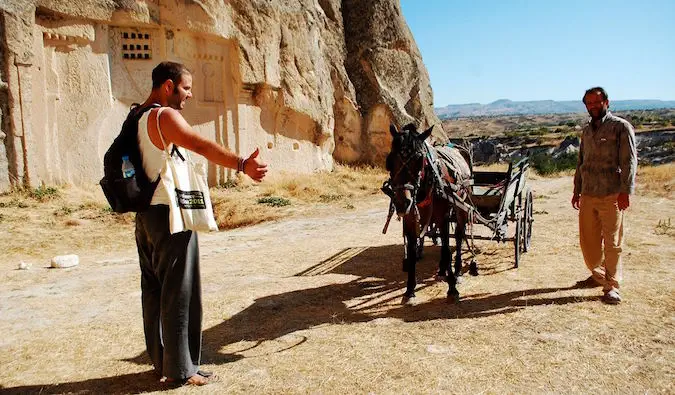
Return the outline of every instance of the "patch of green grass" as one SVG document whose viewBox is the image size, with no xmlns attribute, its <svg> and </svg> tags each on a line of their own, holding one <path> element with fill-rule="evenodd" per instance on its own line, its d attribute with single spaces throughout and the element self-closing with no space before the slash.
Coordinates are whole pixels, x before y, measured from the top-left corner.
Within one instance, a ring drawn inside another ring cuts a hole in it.
<svg viewBox="0 0 675 395">
<path fill-rule="evenodd" d="M 521 130 L 514 130 L 512 131 L 506 131 L 504 134 L 505 136 L 509 138 L 513 138 L 521 136 L 527 133 L 525 130 L 525 132 Z"/>
<path fill-rule="evenodd" d="M 549 131 L 548 128 L 544 127 L 541 127 L 541 128 L 534 130 L 529 131 L 528 135 L 531 136 L 541 136 L 546 134 L 550 132 Z"/>
<path fill-rule="evenodd" d="M 21 200 L 15 198 L 7 202 L 0 202 L 0 208 L 28 208 L 29 206 L 28 204 Z"/>
<path fill-rule="evenodd" d="M 287 206 L 291 204 L 290 200 L 282 197 L 272 196 L 266 196 L 268 197 L 263 197 L 258 199 L 257 202 L 259 204 L 265 204 L 274 207 L 280 207 Z"/>
<path fill-rule="evenodd" d="M 72 214 L 74 211 L 74 209 L 68 206 L 63 206 L 54 212 L 54 215 L 57 216 L 66 216 Z"/>
<path fill-rule="evenodd" d="M 340 200 L 344 198 L 344 196 L 339 194 L 323 194 L 319 196 L 319 200 L 323 203 L 328 203 Z"/>
<path fill-rule="evenodd" d="M 59 197 L 60 194 L 57 188 L 40 186 L 40 187 L 33 189 L 29 191 L 29 196 L 34 199 L 43 202 L 55 198 Z"/>
<path fill-rule="evenodd" d="M 92 202 L 86 202 L 78 205 L 77 210 L 97 210 L 101 209 L 105 207 L 102 203 L 96 202 L 90 201 Z"/>
</svg>

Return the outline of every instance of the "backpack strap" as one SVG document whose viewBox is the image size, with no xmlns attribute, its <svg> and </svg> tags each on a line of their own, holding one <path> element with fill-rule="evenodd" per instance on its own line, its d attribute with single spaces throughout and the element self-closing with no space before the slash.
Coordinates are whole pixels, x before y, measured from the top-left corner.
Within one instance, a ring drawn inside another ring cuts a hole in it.
<svg viewBox="0 0 675 395">
<path fill-rule="evenodd" d="M 186 160 L 184 156 L 182 155 L 178 149 L 178 148 L 175 143 L 173 146 L 172 151 L 169 153 L 166 142 L 165 141 L 162 134 L 160 126 L 160 119 L 159 119 L 161 114 L 165 108 L 166 107 L 161 107 L 158 111 L 156 116 L 157 130 L 159 134 L 163 146 L 165 151 L 169 157 L 173 156 L 174 152 L 182 161 Z"/>
</svg>

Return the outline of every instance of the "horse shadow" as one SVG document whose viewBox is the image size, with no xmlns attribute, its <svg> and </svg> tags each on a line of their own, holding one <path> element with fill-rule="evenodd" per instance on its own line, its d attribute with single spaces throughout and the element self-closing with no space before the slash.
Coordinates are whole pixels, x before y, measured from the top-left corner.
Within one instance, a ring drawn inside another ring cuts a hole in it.
<svg viewBox="0 0 675 395">
<path fill-rule="evenodd" d="M 264 352 L 282 352 L 303 343 L 307 339 L 297 332 L 328 324 L 346 324 L 367 322 L 380 318 L 396 318 L 406 322 L 413 322 L 440 319 L 468 319 L 513 313 L 531 306 L 578 303 L 598 299 L 598 297 L 574 296 L 544 296 L 552 293 L 575 289 L 575 286 L 526 289 L 497 294 L 476 294 L 464 296 L 460 304 L 447 304 L 445 297 L 434 298 L 414 306 L 404 306 L 399 303 L 406 287 L 406 279 L 401 270 L 402 250 L 400 244 L 374 247 L 358 247 L 348 248 L 294 276 L 318 276 L 330 274 L 339 274 L 355 276 L 350 282 L 331 284 L 266 296 L 256 299 L 253 304 L 230 318 L 204 331 L 203 337 L 204 363 L 218 364 L 231 362 L 234 356 L 250 352 L 260 346 Z M 428 248 L 426 257 L 419 270 L 418 290 L 431 287 L 436 283 L 437 259 L 440 255 L 440 248 Z M 274 341 L 285 340 L 272 351 L 262 346 L 266 342 Z M 234 344 L 239 344 L 240 350 L 231 349 Z M 229 350 L 224 354 L 217 350 Z"/>
</svg>

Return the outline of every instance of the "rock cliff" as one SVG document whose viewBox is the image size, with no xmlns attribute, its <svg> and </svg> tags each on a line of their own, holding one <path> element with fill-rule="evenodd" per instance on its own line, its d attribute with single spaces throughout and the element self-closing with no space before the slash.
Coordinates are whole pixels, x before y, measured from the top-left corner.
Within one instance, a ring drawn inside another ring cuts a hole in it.
<svg viewBox="0 0 675 395">
<path fill-rule="evenodd" d="M 0 116 L 0 189 L 42 183 L 95 183 L 101 175 L 101 157 L 118 130 L 129 103 L 144 100 L 150 89 L 149 73 L 157 62 L 167 59 L 182 61 L 193 71 L 195 100 L 183 111 L 187 120 L 199 131 L 242 155 L 257 147 L 263 147 L 263 158 L 276 170 L 307 172 L 332 169 L 333 162 L 382 164 L 389 147 L 388 123 L 403 125 L 413 121 L 423 127 L 440 123 L 433 111 L 432 93 L 428 76 L 419 51 L 403 17 L 398 0 L 205 0 L 201 1 L 63 0 L 25 0 L 0 4 Z M 228 169 L 209 167 L 209 182 L 216 185 L 233 176 Z M 442 129 L 437 128 L 437 139 L 445 139 Z"/>
</svg>

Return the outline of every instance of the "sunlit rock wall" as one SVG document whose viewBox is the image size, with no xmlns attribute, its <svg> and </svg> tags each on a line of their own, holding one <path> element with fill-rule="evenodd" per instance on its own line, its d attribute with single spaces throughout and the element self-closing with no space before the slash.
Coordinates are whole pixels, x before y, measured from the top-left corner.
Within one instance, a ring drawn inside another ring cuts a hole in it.
<svg viewBox="0 0 675 395">
<path fill-rule="evenodd" d="M 0 191 L 15 187 L 67 183 L 94 185 L 102 175 L 102 156 L 116 134 L 131 104 L 146 99 L 151 87 L 150 72 L 160 60 L 182 61 L 193 73 L 193 98 L 182 113 L 198 132 L 243 156 L 260 147 L 262 159 L 270 164 L 272 174 L 282 171 L 301 173 L 332 169 L 334 162 L 381 164 L 389 146 L 388 123 L 405 124 L 412 121 L 423 127 L 436 123 L 427 72 L 396 0 L 357 1 L 353 0 L 247 0 L 190 2 L 174 1 L 17 0 L 0 6 Z M 208 181 L 213 185 L 223 183 L 234 175 L 230 170 L 210 164 Z"/>
</svg>

